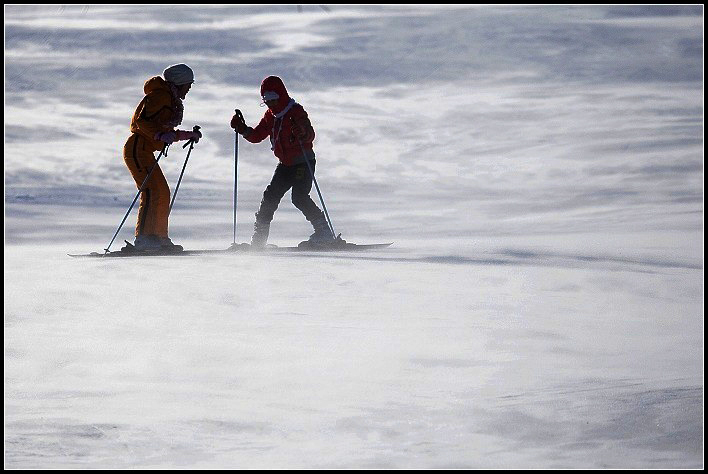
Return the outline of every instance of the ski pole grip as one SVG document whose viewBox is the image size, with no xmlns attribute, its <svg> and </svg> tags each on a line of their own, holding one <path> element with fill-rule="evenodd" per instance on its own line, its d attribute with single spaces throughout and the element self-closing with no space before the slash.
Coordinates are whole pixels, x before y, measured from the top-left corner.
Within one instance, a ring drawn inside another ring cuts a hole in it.
<svg viewBox="0 0 708 474">
<path fill-rule="evenodd" d="M 235 109 L 235 114 L 238 118 L 241 123 L 245 125 L 245 121 L 244 117 L 242 113 L 239 109 Z M 237 133 L 239 132 L 237 131 L 236 131 Z"/>
<path fill-rule="evenodd" d="M 238 119 L 240 122 L 240 124 L 247 128 L 244 117 L 242 113 L 239 109 L 235 109 L 235 115 Z M 234 130 L 237 135 L 239 134 L 239 130 L 241 130 L 241 126 L 238 127 L 238 128 Z"/>
<path fill-rule="evenodd" d="M 190 139 L 183 145 L 183 149 L 187 147 L 189 145 L 193 145 L 194 143 L 194 139 Z M 199 132 L 199 131 L 201 127 L 197 125 L 196 124 L 193 128 L 193 132 Z"/>
<path fill-rule="evenodd" d="M 305 150 L 301 139 L 299 136 L 295 136 L 295 137 L 300 145 L 301 148 L 304 156 L 305 153 Z M 291 115 L 290 120 L 292 126 L 297 126 L 297 122 L 296 122 L 294 117 L 292 116 Z"/>
</svg>

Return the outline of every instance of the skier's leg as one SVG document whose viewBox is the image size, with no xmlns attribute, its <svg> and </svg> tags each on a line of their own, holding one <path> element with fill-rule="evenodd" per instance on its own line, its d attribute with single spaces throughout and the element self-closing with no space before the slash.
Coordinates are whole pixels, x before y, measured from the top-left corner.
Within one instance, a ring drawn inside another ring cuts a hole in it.
<svg viewBox="0 0 708 474">
<path fill-rule="evenodd" d="M 310 172 L 307 168 L 307 165 L 304 163 L 298 166 L 295 176 L 292 193 L 292 202 L 305 216 L 308 221 L 313 225 L 314 232 L 310 237 L 310 241 L 331 241 L 333 237 L 324 213 L 311 198 L 309 194 L 311 190 L 313 181 Z M 315 162 L 311 161 L 310 167 L 314 173 L 315 168 Z"/>
<path fill-rule="evenodd" d="M 159 165 L 155 165 L 156 160 L 152 151 L 144 146 L 145 140 L 135 133 L 126 143 L 124 150 L 124 160 L 138 187 L 142 184 L 145 178 L 152 168 L 156 166 L 141 193 L 135 234 L 136 238 L 142 236 L 153 236 L 157 239 L 166 238 L 168 234 L 169 201 L 170 193 L 169 187 Z"/>
<path fill-rule="evenodd" d="M 323 213 L 309 195 L 312 187 L 312 179 L 305 163 L 296 166 L 292 189 L 292 202 L 304 215 L 308 221 L 313 222 L 321 218 L 325 219 Z M 310 165 L 314 171 L 315 164 L 313 160 Z"/>
<path fill-rule="evenodd" d="M 270 183 L 264 192 L 263 196 L 259 209 L 255 215 L 256 219 L 254 226 L 254 232 L 251 244 L 255 246 L 264 246 L 268 238 L 270 224 L 282 198 L 292 185 L 287 168 L 279 164 L 276 169 Z"/>
</svg>

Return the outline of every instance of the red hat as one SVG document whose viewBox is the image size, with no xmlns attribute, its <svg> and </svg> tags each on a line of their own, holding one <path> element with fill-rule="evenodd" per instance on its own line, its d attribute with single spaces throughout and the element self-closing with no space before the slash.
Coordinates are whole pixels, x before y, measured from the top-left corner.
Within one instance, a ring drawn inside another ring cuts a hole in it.
<svg viewBox="0 0 708 474">
<path fill-rule="evenodd" d="M 287 90 L 282 80 L 277 76 L 267 76 L 262 82 L 260 92 L 261 90 L 261 95 L 264 101 L 277 99 L 278 103 L 273 112 L 277 113 L 285 108 L 288 104 L 290 100 Z"/>
</svg>

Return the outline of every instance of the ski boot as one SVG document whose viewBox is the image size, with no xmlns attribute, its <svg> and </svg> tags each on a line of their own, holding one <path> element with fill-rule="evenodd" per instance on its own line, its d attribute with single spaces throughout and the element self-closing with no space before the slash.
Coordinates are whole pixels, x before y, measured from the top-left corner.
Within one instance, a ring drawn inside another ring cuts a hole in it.
<svg viewBox="0 0 708 474">
<path fill-rule="evenodd" d="M 159 238 L 160 246 L 160 250 L 164 252 L 179 252 L 183 251 L 183 246 L 179 245 L 173 243 L 169 237 L 163 237 Z"/>
<path fill-rule="evenodd" d="M 161 242 L 159 237 L 155 235 L 139 235 L 135 237 L 134 244 L 131 245 L 130 243 L 126 241 L 127 246 L 120 250 L 124 251 L 136 251 L 140 252 L 149 251 L 156 251 L 161 249 Z"/>
<path fill-rule="evenodd" d="M 334 237 L 330 228 L 324 216 L 322 216 L 311 222 L 315 232 L 310 236 L 308 240 L 301 242 L 297 247 L 304 248 L 328 248 L 334 245 L 337 241 Z"/>
<path fill-rule="evenodd" d="M 269 234 L 270 222 L 259 222 L 257 219 L 254 224 L 254 233 L 251 240 L 251 247 L 255 249 L 265 249 Z"/>
</svg>

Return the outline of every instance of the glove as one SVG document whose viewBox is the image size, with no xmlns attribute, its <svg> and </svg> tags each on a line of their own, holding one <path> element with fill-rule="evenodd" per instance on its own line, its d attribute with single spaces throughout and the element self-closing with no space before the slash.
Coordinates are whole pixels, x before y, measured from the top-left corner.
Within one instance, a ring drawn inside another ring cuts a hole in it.
<svg viewBox="0 0 708 474">
<path fill-rule="evenodd" d="M 174 131 L 169 131 L 167 132 L 160 132 L 156 133 L 154 138 L 165 143 L 170 144 L 177 140 L 177 133 Z"/>
<path fill-rule="evenodd" d="M 176 141 L 189 140 L 193 140 L 196 144 L 202 137 L 201 132 L 197 131 L 190 131 L 178 130 L 174 133 L 176 133 Z"/>
<path fill-rule="evenodd" d="M 294 117 L 291 121 L 291 128 L 292 136 L 290 140 L 293 143 L 295 138 L 301 141 L 307 141 L 310 137 L 311 131 L 311 126 L 309 122 L 310 121 L 305 118 L 301 120 L 295 120 Z"/>
<path fill-rule="evenodd" d="M 245 133 L 248 129 L 243 117 L 239 112 L 232 117 L 230 124 L 233 129 L 237 132 L 241 134 Z"/>
<path fill-rule="evenodd" d="M 297 138 L 302 140 L 306 135 L 305 129 L 304 129 L 300 123 L 294 122 L 291 128 L 293 135 Z"/>
</svg>

